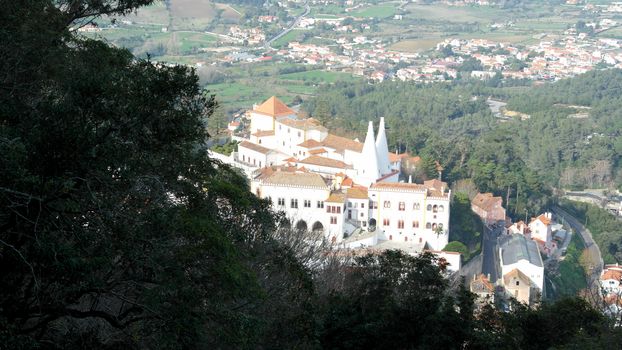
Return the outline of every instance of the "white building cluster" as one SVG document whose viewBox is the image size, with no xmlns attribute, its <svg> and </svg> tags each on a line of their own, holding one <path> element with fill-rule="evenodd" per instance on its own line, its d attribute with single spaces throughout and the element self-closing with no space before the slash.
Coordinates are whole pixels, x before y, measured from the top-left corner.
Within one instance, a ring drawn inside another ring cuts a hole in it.
<svg viewBox="0 0 622 350">
<path fill-rule="evenodd" d="M 367 248 L 372 247 L 403 248 L 408 251 L 417 252 L 427 249 L 439 251 L 448 243 L 450 191 L 446 183 L 439 180 L 429 180 L 422 184 L 399 182 L 402 155 L 389 153 L 385 131 L 384 118 L 380 118 L 378 134 L 374 133 L 373 122 L 369 122 L 366 138 L 363 143 L 332 134 L 314 118 L 299 118 L 296 112 L 274 96 L 247 113 L 250 120 L 250 136 L 239 143 L 237 152 L 232 153 L 231 163 L 245 170 L 251 181 L 251 190 L 261 198 L 269 198 L 274 208 L 285 213 L 293 227 L 303 230 L 322 231 L 326 239 L 345 248 Z"/>
</svg>

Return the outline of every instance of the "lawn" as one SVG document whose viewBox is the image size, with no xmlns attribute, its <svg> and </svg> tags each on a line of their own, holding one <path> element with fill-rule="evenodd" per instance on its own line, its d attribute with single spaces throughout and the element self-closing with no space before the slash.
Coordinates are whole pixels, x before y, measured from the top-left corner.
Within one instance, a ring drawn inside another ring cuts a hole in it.
<svg viewBox="0 0 622 350">
<path fill-rule="evenodd" d="M 507 17 L 507 13 L 501 9 L 490 7 L 461 7 L 438 5 L 410 5 L 405 8 L 411 13 L 409 13 L 403 17 L 410 19 L 435 20 L 440 21 L 463 22 L 492 22 L 500 20 Z"/>
<path fill-rule="evenodd" d="M 272 47 L 278 48 L 281 47 L 285 47 L 291 42 L 296 41 L 298 37 L 303 31 L 301 30 L 292 30 L 277 40 L 272 43 Z"/>
<path fill-rule="evenodd" d="M 286 80 L 296 80 L 303 81 L 316 82 L 333 83 L 339 81 L 345 81 L 350 82 L 359 80 L 360 78 L 353 75 L 349 73 L 339 72 L 332 72 L 320 70 L 309 71 L 285 74 L 280 76 L 279 79 Z"/>
<path fill-rule="evenodd" d="M 373 6 L 351 13 L 353 17 L 377 18 L 383 18 L 392 17 L 396 13 L 396 9 L 394 6 L 386 5 L 379 5 Z"/>
</svg>

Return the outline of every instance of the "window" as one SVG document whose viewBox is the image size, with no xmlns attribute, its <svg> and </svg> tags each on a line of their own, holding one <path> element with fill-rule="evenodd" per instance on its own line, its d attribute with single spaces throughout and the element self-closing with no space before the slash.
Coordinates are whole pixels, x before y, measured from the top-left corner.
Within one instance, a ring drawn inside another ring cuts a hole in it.
<svg viewBox="0 0 622 350">
<path fill-rule="evenodd" d="M 309 200 L 304 200 L 304 204 L 303 202 L 305 208 L 310 208 L 311 206 L 311 201 Z"/>
<path fill-rule="evenodd" d="M 391 206 L 391 205 L 390 201 L 384 201 L 384 208 L 390 208 Z"/>
<path fill-rule="evenodd" d="M 413 210 L 420 210 L 420 204 L 418 203 L 414 203 L 413 206 Z"/>
<path fill-rule="evenodd" d="M 301 133 L 299 130 L 297 134 L 298 134 L 298 137 L 301 137 Z"/>
<path fill-rule="evenodd" d="M 370 209 L 377 209 L 378 207 L 378 203 L 375 201 L 370 201 Z"/>
<path fill-rule="evenodd" d="M 412 223 L 412 227 L 414 228 L 418 228 L 419 226 L 419 222 L 417 221 L 413 221 Z"/>
<path fill-rule="evenodd" d="M 289 129 L 288 127 L 287 132 L 290 133 L 290 128 Z"/>
<path fill-rule="evenodd" d="M 360 217 L 364 217 L 364 213 L 361 212 L 360 215 Z"/>
<path fill-rule="evenodd" d="M 405 238 L 405 242 L 407 242 L 408 241 L 408 237 L 407 236 L 403 237 Z"/>
<path fill-rule="evenodd" d="M 337 217 L 335 216 L 331 216 L 330 219 L 330 224 L 334 225 L 337 224 Z"/>
<path fill-rule="evenodd" d="M 284 206 L 285 204 L 285 199 L 283 198 L 278 198 L 278 205 L 280 206 Z"/>
<path fill-rule="evenodd" d="M 386 218 L 384 219 L 383 220 L 383 226 L 389 226 L 390 224 L 390 220 Z"/>
<path fill-rule="evenodd" d="M 363 208 L 365 208 L 365 204 L 363 201 L 361 204 L 361 208 L 365 209 Z"/>
<path fill-rule="evenodd" d="M 298 208 L 298 200 L 296 199 L 291 199 L 290 206 L 292 208 Z"/>
<path fill-rule="evenodd" d="M 426 229 L 431 229 L 431 223 L 426 223 Z"/>
<path fill-rule="evenodd" d="M 399 206 L 398 210 L 400 211 L 404 211 L 405 209 L 405 202 L 399 202 Z"/>
<path fill-rule="evenodd" d="M 516 282 L 516 286 L 519 286 L 519 283 L 521 282 L 517 281 Z"/>
<path fill-rule="evenodd" d="M 348 202 L 348 207 L 351 208 L 352 208 L 352 202 Z"/>
<path fill-rule="evenodd" d="M 438 211 L 438 206 L 436 205 L 434 205 L 432 211 L 434 212 L 432 213 L 437 213 Z"/>
<path fill-rule="evenodd" d="M 260 138 L 258 143 L 261 144 L 262 142 L 262 140 Z"/>
<path fill-rule="evenodd" d="M 324 208 L 324 202 L 322 201 L 317 201 L 317 208 Z"/>
<path fill-rule="evenodd" d="M 338 206 L 335 208 L 337 209 L 337 213 L 341 213 L 341 208 L 342 207 Z"/>
<path fill-rule="evenodd" d="M 438 212 L 444 212 L 444 206 L 442 205 L 441 204 L 438 208 Z"/>
<path fill-rule="evenodd" d="M 432 205 L 428 205 L 427 207 L 427 211 L 431 211 L 432 209 Z"/>
<path fill-rule="evenodd" d="M 436 229 L 437 228 L 437 224 L 435 223 L 432 224 L 432 229 Z"/>
<path fill-rule="evenodd" d="M 403 229 L 404 227 L 404 221 L 402 220 L 398 220 L 398 229 Z"/>
</svg>

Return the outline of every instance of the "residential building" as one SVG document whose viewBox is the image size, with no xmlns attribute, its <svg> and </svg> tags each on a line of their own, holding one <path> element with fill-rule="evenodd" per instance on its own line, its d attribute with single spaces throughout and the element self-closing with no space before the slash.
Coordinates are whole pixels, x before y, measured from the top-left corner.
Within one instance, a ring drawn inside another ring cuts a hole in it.
<svg viewBox="0 0 622 350">
<path fill-rule="evenodd" d="M 537 288 L 542 293 L 544 286 L 544 266 L 537 243 L 520 234 L 512 234 L 499 236 L 499 255 L 501 270 L 501 275 L 504 276 L 516 269 L 529 278 L 531 284 Z"/>
<path fill-rule="evenodd" d="M 506 215 L 505 209 L 502 205 L 503 201 L 501 197 L 494 197 L 492 193 L 478 193 L 471 202 L 471 208 L 482 220 L 485 224 L 490 225 L 498 223 L 500 221 L 505 221 Z"/>
</svg>

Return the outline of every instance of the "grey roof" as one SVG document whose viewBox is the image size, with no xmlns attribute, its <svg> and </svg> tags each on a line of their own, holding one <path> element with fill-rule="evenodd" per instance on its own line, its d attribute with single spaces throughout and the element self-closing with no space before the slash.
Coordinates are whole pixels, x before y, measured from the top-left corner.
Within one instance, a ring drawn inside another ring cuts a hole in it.
<svg viewBox="0 0 622 350">
<path fill-rule="evenodd" d="M 508 265 L 513 264 L 523 259 L 528 261 L 532 264 L 541 267 L 543 266 L 542 259 L 536 242 L 525 238 L 525 236 L 520 234 L 514 234 L 510 235 L 504 235 L 499 238 L 499 244 L 501 251 L 503 264 Z"/>
</svg>

